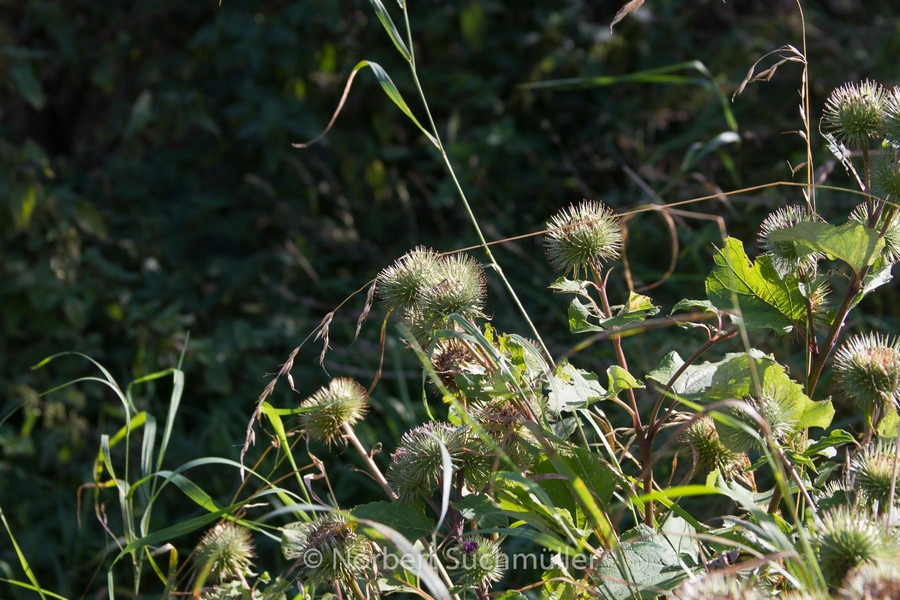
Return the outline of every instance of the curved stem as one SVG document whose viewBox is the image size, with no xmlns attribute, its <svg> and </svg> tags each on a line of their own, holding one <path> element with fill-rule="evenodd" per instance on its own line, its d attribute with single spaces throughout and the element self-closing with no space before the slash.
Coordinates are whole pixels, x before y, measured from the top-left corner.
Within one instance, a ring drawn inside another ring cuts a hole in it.
<svg viewBox="0 0 900 600">
<path fill-rule="evenodd" d="M 372 476 L 381 486 L 391 500 L 395 500 L 399 498 L 385 478 L 381 471 L 372 458 L 359 441 L 352 428 L 349 424 L 344 424 L 344 437 L 349 440 L 367 465 Z"/>
</svg>

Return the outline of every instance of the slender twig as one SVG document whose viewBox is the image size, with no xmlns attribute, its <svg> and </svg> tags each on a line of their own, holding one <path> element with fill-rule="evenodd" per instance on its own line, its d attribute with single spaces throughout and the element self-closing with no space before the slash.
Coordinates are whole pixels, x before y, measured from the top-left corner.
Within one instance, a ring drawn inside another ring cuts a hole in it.
<svg viewBox="0 0 900 600">
<path fill-rule="evenodd" d="M 351 426 L 345 423 L 344 426 L 344 436 L 354 447 L 358 452 L 368 467 L 371 475 L 381 486 L 392 501 L 400 497 L 394 491 L 381 472 L 381 471 L 370 455 L 361 444 Z"/>
</svg>

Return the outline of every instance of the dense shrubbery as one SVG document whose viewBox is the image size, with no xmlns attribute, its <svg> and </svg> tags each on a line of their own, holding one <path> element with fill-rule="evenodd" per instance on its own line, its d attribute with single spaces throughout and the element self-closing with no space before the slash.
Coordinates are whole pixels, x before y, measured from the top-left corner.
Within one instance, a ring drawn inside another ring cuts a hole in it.
<svg viewBox="0 0 900 600">
<path fill-rule="evenodd" d="M 740 245 L 672 210 L 646 218 L 622 208 L 641 202 L 665 203 L 789 177 L 785 158 L 803 174 L 803 142 L 779 134 L 798 127 L 794 79 L 784 73 L 732 107 L 717 100 L 774 41 L 799 44 L 797 9 L 754 8 L 658 2 L 620 24 L 627 36 L 605 34 L 610 16 L 573 1 L 554 9 L 510 9 L 484 1 L 414 8 L 412 26 L 426 89 L 447 91 L 427 94 L 449 153 L 487 238 L 539 230 L 544 219 L 579 196 L 593 197 L 626 214 L 630 268 L 607 281 L 601 267 L 565 246 L 571 231 L 594 232 L 591 204 L 558 216 L 547 243 L 550 260 L 577 278 L 556 283 L 557 291 L 576 294 L 567 319 L 573 331 L 596 333 L 574 363 L 609 374 L 609 384 L 551 357 L 572 343 L 559 330 L 565 308 L 541 291 L 553 278 L 532 239 L 498 250 L 506 278 L 488 271 L 488 304 L 478 264 L 455 254 L 433 256 L 435 270 L 400 296 L 381 296 L 430 372 L 439 396 L 457 398 L 446 422 L 417 426 L 422 417 L 403 378 L 417 363 L 387 336 L 386 373 L 399 378 L 379 384 L 375 409 L 353 429 L 341 419 L 356 410 L 324 391 L 300 408 L 303 431 L 325 441 L 352 442 L 360 457 L 328 460 L 328 489 L 305 466 L 274 504 L 312 504 L 365 505 L 351 517 L 332 512 L 285 530 L 282 540 L 288 560 L 349 543 L 364 558 L 376 550 L 374 522 L 388 523 L 413 540 L 435 524 L 417 507 L 401 525 L 382 504 L 357 501 L 363 481 L 338 467 L 355 461 L 369 468 L 385 493 L 441 509 L 442 494 L 452 489 L 441 547 L 492 560 L 502 548 L 490 537 L 459 537 L 474 522 L 492 532 L 516 508 L 547 538 L 505 541 L 503 547 L 593 550 L 599 572 L 544 585 L 548 594 L 608 586 L 609 595 L 628 594 L 612 572 L 631 551 L 669 557 L 633 577 L 666 588 L 687 572 L 653 580 L 652 569 L 724 560 L 730 547 L 673 541 L 691 530 L 731 536 L 746 560 L 784 552 L 785 566 L 761 558 L 749 567 L 775 588 L 839 586 L 840 544 L 855 535 L 872 537 L 872 559 L 892 552 L 892 541 L 850 531 L 838 505 L 864 503 L 878 515 L 893 496 L 884 479 L 887 446 L 872 445 L 857 455 L 847 477 L 871 484 L 862 495 L 824 482 L 834 469 L 826 454 L 851 437 L 835 433 L 807 449 L 807 427 L 826 424 L 824 404 L 811 402 L 833 336 L 822 333 L 823 348 L 756 335 L 752 344 L 776 351 L 791 373 L 758 354 L 725 355 L 712 370 L 761 369 L 732 388 L 670 388 L 686 400 L 723 400 L 722 422 L 680 422 L 662 393 L 649 423 L 596 447 L 604 431 L 634 426 L 639 379 L 665 386 L 678 367 L 677 354 L 657 368 L 661 347 L 690 355 L 698 346 L 653 333 L 621 340 L 609 332 L 674 306 L 688 288 L 699 298 L 715 240 L 719 247 L 712 279 L 747 262 Z M 349 71 L 359 59 L 378 56 L 427 130 L 411 81 L 400 74 L 403 61 L 378 50 L 383 32 L 370 12 L 337 3 L 227 3 L 216 14 L 166 3 L 118 11 L 34 1 L 13 8 L 2 58 L 10 73 L 0 153 L 7 210 L 0 219 L 4 243 L 0 355 L 9 385 L 3 411 L 0 469 L 14 495 L 0 501 L 44 585 L 73 596 L 90 584 L 75 566 L 108 564 L 100 529 L 75 533 L 71 501 L 75 486 L 93 478 L 87 462 L 99 433 L 114 434 L 127 414 L 138 436 L 153 439 L 154 413 L 166 431 L 162 447 L 135 445 L 144 474 L 200 456 L 231 456 L 264 372 L 346 295 L 409 248 L 425 242 L 447 250 L 477 241 L 432 150 L 364 74 L 325 145 L 292 151 L 288 142 L 310 139 L 323 127 Z M 884 234 L 885 259 L 865 226 L 893 223 L 893 215 L 871 201 L 852 213 L 860 228 L 838 232 L 800 206 L 766 219 L 762 251 L 752 270 L 767 286 L 781 280 L 788 304 L 747 324 L 805 333 L 832 327 L 843 303 L 825 302 L 825 283 L 810 259 L 834 259 L 833 293 L 885 282 L 892 238 Z M 171 478 L 191 500 L 154 494 L 166 474 L 140 484 L 122 468 L 117 445 L 139 441 L 112 437 L 100 463 L 134 485 L 121 517 L 98 489 L 110 529 L 152 547 L 192 531 L 226 513 L 261 527 L 230 502 L 256 502 L 233 478 L 206 467 L 202 494 L 178 475 Z M 49 374 L 26 369 L 52 351 L 75 346 L 118 372 L 139 375 L 176 364 L 176 399 L 186 329 L 193 331 L 184 361 L 191 401 L 164 427 L 155 383 L 101 394 L 79 385 L 40 399 L 35 392 L 83 372 L 75 361 L 53 361 Z M 733 483 L 718 490 L 749 510 L 754 526 L 710 531 L 688 519 L 650 533 L 668 512 L 664 493 L 639 502 L 631 495 L 696 473 L 714 470 Z M 837 353 L 839 392 L 884 373 L 876 392 L 861 400 L 870 437 L 889 409 L 893 340 L 856 336 Z M 883 14 L 867 36 L 847 36 L 837 51 L 826 38 L 810 35 L 812 114 L 829 91 L 862 68 L 858 57 L 889 31 Z M 342 310 L 325 327 L 338 351 L 328 356 L 331 372 L 372 380 L 380 362 L 378 334 L 368 331 L 347 351 L 356 321 Z M 800 189 L 772 188 L 721 200 L 729 233 L 749 242 L 769 208 L 804 202 Z M 221 559 L 209 545 L 227 536 L 246 553 L 251 542 L 243 531 L 222 526 L 207 533 L 197 561 L 176 563 L 183 577 L 196 564 L 200 582 L 236 580 L 235 594 L 249 577 L 246 559 Z M 737 290 L 708 284 L 709 302 L 681 306 L 715 316 L 702 324 L 712 345 L 735 336 L 724 314 Z M 881 198 L 891 194 L 895 164 L 874 146 L 851 160 Z M 346 594 L 375 589 L 371 572 L 299 572 L 309 584 L 341 583 Z M 285 371 L 305 396 L 322 380 L 304 346 Z M 822 125 L 835 144 L 860 145 L 862 134 L 843 123 L 838 94 Z M 448 573 L 449 581 L 483 595 L 502 573 L 495 567 Z M 847 194 L 819 189 L 815 206 L 832 222 L 859 202 Z M 651 301 L 627 290 L 664 275 L 663 252 L 682 258 Z M 842 36 L 846 26 L 813 5 L 807 16 L 817 28 Z M 383 478 L 368 451 L 377 439 L 396 452 Z M 284 450 L 299 441 L 288 421 L 271 433 Z M 671 463 L 675 447 L 687 442 L 692 470 Z M 264 407 L 264 429 L 296 410 Z M 788 513 L 771 521 L 755 507 L 762 499 Z M 866 303 L 862 323 L 895 316 Z M 880 77 L 893 63 L 874 58 L 864 75 Z M 270 569 L 279 568 L 270 545 L 254 559 Z M 528 574 L 507 574 L 505 589 L 527 584 Z M 822 175 L 834 166 L 811 140 Z M 397 264 L 417 272 L 424 250 Z M 638 520 L 631 544 L 611 543 Z M 681 246 L 672 251 L 665 223 L 677 228 Z M 790 481 L 796 474 L 811 497 L 800 499 Z M 751 414 L 767 418 L 764 445 Z M 768 498 L 746 496 L 740 485 L 769 491 Z M 814 562 L 837 560 L 820 580 Z M 60 537 L 81 542 L 38 552 Z M 448 578 L 422 580 L 437 595 Z M 379 290 L 390 290 L 392 271 L 382 271 Z M 249 464 L 273 455 L 253 446 Z M 838 166 L 830 183 L 852 185 Z M 0 559 L 13 571 L 18 561 L 10 549 Z M 524 310 L 498 284 L 508 280 Z M 432 418 L 447 419 L 446 406 L 432 406 Z M 786 110 L 759 111 L 759 98 Z M 870 251 L 847 255 L 835 242 Z M 155 588 L 144 560 L 143 589 Z M 735 147 L 735 114 L 745 142 Z M 820 522 L 807 510 L 828 505 Z M 669 66 L 701 57 L 705 64 Z M 865 586 L 864 573 L 845 585 Z"/>
</svg>

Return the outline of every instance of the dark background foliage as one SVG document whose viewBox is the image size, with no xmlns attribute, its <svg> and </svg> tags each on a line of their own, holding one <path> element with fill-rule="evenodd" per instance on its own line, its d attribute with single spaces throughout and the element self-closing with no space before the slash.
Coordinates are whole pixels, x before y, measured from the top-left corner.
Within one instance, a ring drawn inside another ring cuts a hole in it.
<svg viewBox="0 0 900 600">
<path fill-rule="evenodd" d="M 203 455 L 234 457 L 255 400 L 270 374 L 331 309 L 405 251 L 421 243 L 444 251 L 477 243 L 437 154 L 381 91 L 370 72 L 361 73 L 331 134 L 309 150 L 290 147 L 321 133 L 337 104 L 350 69 L 362 58 L 384 65 L 416 113 L 424 117 L 404 65 L 364 0 L 227 0 L 223 2 L 0 0 L 0 408 L 0 470 L 0 503 L 43 585 L 70 597 L 100 586 L 90 580 L 109 548 L 86 507 L 82 529 L 76 528 L 76 489 L 89 480 L 99 437 L 121 427 L 121 406 L 100 388 L 82 384 L 41 398 L 36 394 L 91 371 L 85 362 L 69 357 L 37 372 L 28 368 L 56 351 L 79 350 L 105 364 L 121 382 L 176 364 L 190 330 L 185 364 L 187 389 L 169 467 Z M 732 105 L 742 139 L 697 158 L 695 150 L 729 129 L 709 80 L 687 68 L 676 82 L 591 84 L 589 77 L 624 75 L 687 61 L 701 60 L 729 97 L 756 59 L 783 44 L 802 45 L 799 13 L 793 1 L 651 0 L 610 34 L 608 24 L 622 2 L 411 1 L 412 25 L 425 92 L 473 207 L 491 240 L 538 231 L 553 212 L 586 196 L 621 210 L 650 202 L 670 202 L 792 177 L 789 168 L 805 160 L 798 113 L 800 66 L 785 64 L 769 83 L 751 85 Z M 897 8 L 884 1 L 806 1 L 814 125 L 827 93 L 845 81 L 871 77 L 887 85 L 899 84 L 900 26 Z M 498 248 L 498 257 L 555 353 L 575 343 L 565 329 L 564 301 L 544 290 L 555 277 L 543 260 L 539 238 L 527 238 Z M 387 347 L 384 376 L 364 436 L 391 449 L 399 434 L 417 420 L 420 381 L 414 361 L 393 341 Z M 718 229 L 708 221 L 679 218 L 679 270 L 652 295 L 664 308 L 683 297 L 700 297 Z M 378 364 L 378 312 L 354 345 L 350 345 L 363 294 L 335 315 L 327 372 L 371 382 Z M 778 188 L 686 207 L 691 211 L 725 215 L 730 233 L 751 242 L 760 219 L 774 207 L 803 201 L 797 189 Z M 662 219 L 648 215 L 631 220 L 631 265 L 640 283 L 657 280 L 668 264 L 669 240 Z M 320 346 L 308 345 L 299 353 L 294 373 L 300 394 L 307 395 L 328 379 L 315 362 Z M 526 332 L 495 277 L 489 276 L 490 307 L 497 328 Z M 665 333 L 631 342 L 648 369 L 669 349 Z M 162 413 L 168 393 L 168 382 L 139 389 L 139 407 Z M 818 201 L 827 217 L 845 213 L 854 199 L 824 192 Z M 337 482 L 339 495 L 374 489 L 363 477 L 345 470 Z M 211 472 L 204 489 L 225 496 L 238 485 L 230 476 Z M 173 497 L 159 524 L 188 518 L 194 509 Z M 0 570 L 20 579 L 16 558 L 7 543 L 0 544 Z M 567 88 L 522 89 L 522 84 L 575 77 L 580 82 Z M 601 369 L 606 350 L 593 347 L 577 359 L 585 368 Z M 897 307 L 871 304 L 867 315 L 895 325 Z M 839 166 L 830 181 L 850 184 Z M 827 167 L 827 152 L 818 143 L 818 164 Z M 281 391 L 279 403 L 300 400 Z"/>
</svg>

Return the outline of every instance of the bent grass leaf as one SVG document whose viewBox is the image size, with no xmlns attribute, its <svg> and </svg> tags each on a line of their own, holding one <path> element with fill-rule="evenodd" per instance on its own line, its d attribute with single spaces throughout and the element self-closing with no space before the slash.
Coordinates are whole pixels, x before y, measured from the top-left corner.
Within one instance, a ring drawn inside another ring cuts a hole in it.
<svg viewBox="0 0 900 600">
<path fill-rule="evenodd" d="M 411 60 L 411 54 L 404 43 L 400 35 L 389 14 L 381 1 L 382 0 L 370 0 L 378 18 L 384 27 L 395 46 L 407 61 Z"/>
<path fill-rule="evenodd" d="M 794 226 L 773 232 L 769 236 L 772 243 L 793 243 L 798 254 L 824 253 L 830 260 L 840 260 L 848 264 L 857 274 L 864 268 L 872 265 L 879 257 L 885 242 L 879 238 L 878 232 L 854 221 L 840 226 L 835 226 L 822 222 L 801 222 Z"/>
<path fill-rule="evenodd" d="M 706 281 L 707 296 L 716 307 L 723 310 L 734 308 L 740 308 L 740 315 L 747 329 L 751 331 L 768 328 L 780 333 L 787 333 L 804 323 L 806 311 L 805 301 L 799 289 L 799 281 L 794 275 L 780 276 L 765 256 L 759 257 L 755 263 L 751 262 L 744 250 L 742 242 L 734 238 L 727 238 L 723 249 L 719 250 L 714 257 L 716 265 Z M 738 306 L 734 306 L 736 297 Z"/>
<path fill-rule="evenodd" d="M 306 148 L 316 143 L 326 136 L 334 124 L 346 101 L 354 79 L 357 73 L 365 67 L 369 67 L 375 75 L 386 94 L 405 115 L 413 122 L 435 147 L 439 147 L 437 140 L 427 131 L 415 117 L 386 71 L 379 64 L 366 60 L 362 60 L 352 70 L 339 103 L 331 119 L 323 132 L 308 142 L 291 144 L 296 148 Z"/>
</svg>

